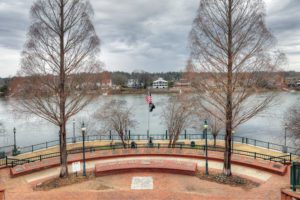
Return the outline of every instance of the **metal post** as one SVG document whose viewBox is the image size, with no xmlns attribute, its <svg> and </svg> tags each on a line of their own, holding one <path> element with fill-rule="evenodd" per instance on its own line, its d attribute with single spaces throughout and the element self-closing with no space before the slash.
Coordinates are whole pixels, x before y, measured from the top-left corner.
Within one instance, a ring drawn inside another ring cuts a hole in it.
<svg viewBox="0 0 300 200">
<path fill-rule="evenodd" d="M 231 152 L 233 152 L 234 146 L 234 136 L 235 132 L 236 131 L 232 130 L 231 141 Z"/>
<path fill-rule="evenodd" d="M 84 121 L 82 124 L 82 134 L 83 148 L 83 176 L 86 176 L 86 170 L 85 155 L 85 130 L 86 130 L 84 125 Z"/>
<path fill-rule="evenodd" d="M 109 132 L 109 136 L 110 140 L 112 140 L 112 136 L 111 129 Z"/>
<path fill-rule="evenodd" d="M 206 119 L 204 122 L 204 129 L 203 134 L 205 137 L 205 175 L 207 176 L 209 175 L 208 168 L 208 151 L 207 136 L 207 129 L 208 127 Z"/>
<path fill-rule="evenodd" d="M 208 151 L 207 136 L 207 128 L 205 128 L 205 140 L 206 154 L 206 161 L 205 170 L 206 168 L 205 174 L 208 175 L 209 175 L 208 168 Z"/>
<path fill-rule="evenodd" d="M 148 123 L 147 136 L 147 140 L 149 140 L 150 134 L 150 103 L 148 106 Z M 149 96 L 149 92 L 148 90 L 148 94 Z"/>
<path fill-rule="evenodd" d="M 75 119 L 73 119 L 73 143 L 76 143 L 75 130 Z"/>
<path fill-rule="evenodd" d="M 129 141 L 131 138 L 131 134 L 129 129 Z"/>
<path fill-rule="evenodd" d="M 166 129 L 165 137 L 166 141 L 168 138 L 168 134 L 167 136 L 168 132 Z"/>
<path fill-rule="evenodd" d="M 291 173 L 292 187 L 292 191 L 294 191 L 295 193 L 296 189 L 296 167 L 294 163 L 292 163 L 291 168 Z"/>
<path fill-rule="evenodd" d="M 184 136 L 186 141 L 187 137 L 187 131 L 185 129 L 185 135 Z"/>
<path fill-rule="evenodd" d="M 13 153 L 14 155 L 17 154 L 16 141 L 16 128 L 13 129 L 14 135 L 14 148 Z"/>
<path fill-rule="evenodd" d="M 286 138 L 287 140 L 286 136 L 287 124 L 285 124 L 285 129 L 284 138 L 284 142 L 283 153 L 287 153 L 287 149 Z"/>
</svg>

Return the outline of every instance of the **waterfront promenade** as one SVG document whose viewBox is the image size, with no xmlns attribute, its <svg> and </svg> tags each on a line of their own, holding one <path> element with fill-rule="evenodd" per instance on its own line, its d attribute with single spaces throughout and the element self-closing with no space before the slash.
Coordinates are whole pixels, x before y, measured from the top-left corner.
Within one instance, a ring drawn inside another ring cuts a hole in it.
<svg viewBox="0 0 300 200">
<path fill-rule="evenodd" d="M 287 166 L 277 162 L 241 155 L 233 154 L 233 163 L 232 168 L 233 174 L 260 183 L 259 187 L 250 189 L 220 184 L 199 179 L 197 176 L 187 176 L 174 173 L 169 174 L 156 172 L 133 172 L 117 174 L 94 178 L 81 183 L 47 191 L 35 191 L 34 187 L 44 181 L 58 176 L 59 172 L 58 162 L 59 158 L 55 157 L 0 170 L 1 180 L 1 185 L 6 191 L 6 199 L 82 199 L 86 198 L 91 199 L 150 199 L 189 199 L 204 199 L 208 198 L 217 200 L 224 199 L 280 199 L 280 189 L 289 187 L 289 171 Z M 178 147 L 174 149 L 162 148 L 165 141 L 156 141 L 162 143 L 159 150 L 156 145 L 154 148 L 123 149 L 87 151 L 87 171 L 92 172 L 95 168 L 95 164 L 116 163 L 120 162 L 155 161 L 159 162 L 166 161 L 184 162 L 197 163 L 198 171 L 203 171 L 205 166 L 203 150 L 197 149 L 192 150 Z M 153 190 L 131 190 L 130 184 L 133 177 L 139 177 L 141 176 L 152 177 L 154 181 L 154 186 Z M 212 172 L 221 172 L 223 166 L 222 161 L 223 152 L 209 151 L 209 170 Z M 270 156 L 282 156 L 282 153 L 262 148 L 250 146 L 245 144 L 235 144 L 236 149 L 260 152 Z M 32 153 L 22 154 L 14 158 L 25 159 L 31 157 L 52 153 L 57 151 L 57 147 L 38 151 Z M 69 169 L 72 173 L 71 162 L 81 160 L 82 153 L 78 152 L 68 156 L 70 162 Z M 109 141 L 87 142 L 88 149 L 92 147 L 110 145 Z M 30 170 L 26 173 L 22 173 L 12 178 L 13 172 L 22 172 L 21 168 Z M 81 143 L 69 145 L 68 149 L 77 149 L 81 147 Z M 33 167 L 37 167 L 42 163 L 46 164 L 40 169 L 30 171 Z M 201 145 L 203 141 L 198 141 L 195 145 Z M 220 140 L 217 146 L 222 146 Z M 53 164 L 50 168 L 46 166 Z M 277 172 L 281 169 L 282 173 Z"/>
</svg>

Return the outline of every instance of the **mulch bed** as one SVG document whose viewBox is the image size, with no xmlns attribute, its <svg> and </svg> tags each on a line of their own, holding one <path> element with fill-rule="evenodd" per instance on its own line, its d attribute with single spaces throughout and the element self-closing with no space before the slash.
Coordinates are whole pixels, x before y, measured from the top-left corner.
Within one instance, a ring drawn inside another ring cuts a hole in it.
<svg viewBox="0 0 300 200">
<path fill-rule="evenodd" d="M 88 180 L 94 179 L 95 177 L 94 173 L 87 173 L 86 176 L 81 175 L 83 174 L 78 174 L 76 177 L 76 174 L 68 174 L 70 175 L 66 178 L 59 178 L 59 177 L 48 180 L 39 185 L 37 185 L 34 189 L 34 190 L 41 191 L 47 191 L 53 189 L 62 187 L 74 184 L 81 183 Z"/>
<path fill-rule="evenodd" d="M 251 189 L 260 186 L 260 184 L 256 182 L 240 177 L 235 175 L 233 175 L 229 177 L 226 176 L 221 173 L 211 173 L 211 171 L 207 177 L 204 172 L 197 172 L 196 176 L 201 179 L 222 184 L 224 184 L 232 186 L 241 187 L 245 189 Z"/>
</svg>

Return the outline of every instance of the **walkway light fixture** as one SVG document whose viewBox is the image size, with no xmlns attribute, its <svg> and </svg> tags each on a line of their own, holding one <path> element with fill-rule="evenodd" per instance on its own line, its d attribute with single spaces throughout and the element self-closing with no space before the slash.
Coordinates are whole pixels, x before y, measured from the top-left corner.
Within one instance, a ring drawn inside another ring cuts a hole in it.
<svg viewBox="0 0 300 200">
<path fill-rule="evenodd" d="M 286 136 L 287 132 L 288 125 L 289 124 L 285 123 L 284 128 L 284 140 L 283 153 L 287 153 L 287 134 Z"/>
<path fill-rule="evenodd" d="M 76 143 L 75 130 L 75 119 L 73 119 L 73 143 Z"/>
<path fill-rule="evenodd" d="M 203 133 L 205 137 L 205 175 L 209 176 L 207 175 L 209 175 L 208 168 L 208 149 L 207 138 L 207 134 L 208 124 L 206 119 L 204 122 L 203 129 L 204 127 Z"/>
<path fill-rule="evenodd" d="M 83 149 L 82 154 L 83 152 L 83 176 L 86 176 L 86 168 L 85 153 L 85 138 L 86 128 L 84 123 L 83 121 L 81 129 L 82 131 L 82 135 Z"/>
<path fill-rule="evenodd" d="M 232 130 L 231 139 L 231 152 L 233 152 L 234 146 L 234 138 L 235 130 Z"/>
<path fill-rule="evenodd" d="M 14 136 L 14 144 L 13 155 L 16 155 L 18 151 L 16 145 L 16 129 L 14 126 L 13 130 Z"/>
</svg>

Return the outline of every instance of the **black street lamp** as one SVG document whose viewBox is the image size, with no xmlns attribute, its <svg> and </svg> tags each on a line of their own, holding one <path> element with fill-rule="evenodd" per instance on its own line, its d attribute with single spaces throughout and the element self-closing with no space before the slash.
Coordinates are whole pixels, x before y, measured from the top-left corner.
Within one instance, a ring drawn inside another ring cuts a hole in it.
<svg viewBox="0 0 300 200">
<path fill-rule="evenodd" d="M 283 153 L 287 153 L 287 144 L 285 143 L 287 143 L 286 139 L 287 141 L 287 136 L 286 135 L 288 126 L 286 123 L 284 126 L 285 131 L 284 129 L 284 140 Z"/>
<path fill-rule="evenodd" d="M 16 129 L 14 126 L 13 130 L 14 136 L 14 151 L 13 149 L 15 155 L 17 153 L 16 140 Z"/>
<path fill-rule="evenodd" d="M 86 128 L 84 124 L 84 121 L 82 124 L 82 129 L 81 127 L 82 133 L 83 148 L 83 152 L 82 150 L 83 154 L 83 176 L 86 176 L 86 170 L 85 155 L 85 136 Z"/>
<path fill-rule="evenodd" d="M 231 141 L 231 150 L 233 153 L 234 145 L 234 136 L 235 132 L 236 131 L 232 130 Z"/>
<path fill-rule="evenodd" d="M 204 127 L 203 125 L 204 129 L 203 131 L 205 138 L 205 175 L 209 175 L 208 168 L 208 149 L 207 138 L 207 134 L 208 124 L 206 119 L 204 122 Z"/>
<path fill-rule="evenodd" d="M 76 143 L 75 130 L 75 119 L 73 119 L 73 143 Z"/>
</svg>

